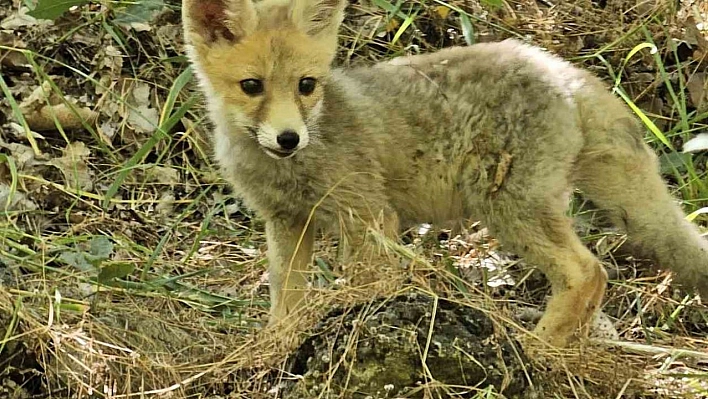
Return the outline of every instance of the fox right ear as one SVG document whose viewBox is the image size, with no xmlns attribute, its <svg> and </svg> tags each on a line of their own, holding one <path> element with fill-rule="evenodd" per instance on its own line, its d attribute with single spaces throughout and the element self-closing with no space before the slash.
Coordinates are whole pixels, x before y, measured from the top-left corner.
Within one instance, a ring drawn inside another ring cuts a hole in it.
<svg viewBox="0 0 708 399">
<path fill-rule="evenodd" d="M 195 40 L 202 44 L 209 45 L 220 40 L 225 40 L 229 42 L 238 42 L 253 31 L 257 24 L 257 15 L 252 0 L 183 0 L 182 9 L 185 34 L 188 40 L 195 44 Z"/>
<path fill-rule="evenodd" d="M 344 12 L 349 0 L 293 0 L 291 7 L 291 11 L 294 22 L 306 33 L 312 36 L 334 36 L 336 41 L 337 31 L 344 17 Z"/>
</svg>

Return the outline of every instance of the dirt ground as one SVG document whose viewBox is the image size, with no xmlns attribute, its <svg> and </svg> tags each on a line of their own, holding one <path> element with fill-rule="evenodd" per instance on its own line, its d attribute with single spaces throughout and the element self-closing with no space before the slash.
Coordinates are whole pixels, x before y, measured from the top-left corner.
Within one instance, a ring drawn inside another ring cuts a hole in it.
<svg viewBox="0 0 708 399">
<path fill-rule="evenodd" d="M 503 248 L 474 220 L 460 237 L 424 226 L 403 236 L 403 249 L 415 260 L 406 269 L 354 269 L 335 261 L 333 240 L 323 236 L 318 242 L 312 285 L 317 299 L 295 327 L 278 331 L 262 329 L 269 303 L 262 221 L 234 199 L 210 157 L 209 124 L 183 52 L 178 0 L 157 0 L 81 3 L 51 21 L 28 16 L 27 1 L 0 0 L 0 204 L 4 204 L 0 221 L 0 398 L 168 397 L 175 398 L 390 397 L 503 397 L 498 390 L 513 380 L 520 384 L 505 394 L 540 392 L 546 398 L 708 398 L 708 308 L 703 300 L 672 285 L 671 274 L 622 251 L 623 235 L 603 226 L 579 199 L 572 204 L 579 234 L 605 264 L 611 279 L 603 310 L 618 333 L 610 342 L 589 342 L 567 351 L 551 351 L 513 364 L 512 378 L 490 372 L 486 385 L 460 390 L 432 368 L 451 369 L 451 365 L 426 363 L 428 351 L 406 364 L 421 368 L 420 374 L 405 374 L 415 389 L 396 387 L 362 397 L 347 392 L 355 369 L 347 356 L 366 357 L 366 342 L 383 342 L 403 330 L 385 314 L 403 314 L 392 299 L 412 290 L 425 294 L 413 324 L 427 332 L 474 316 L 485 329 L 454 330 L 461 337 L 482 330 L 489 339 L 481 357 L 497 363 L 514 345 L 514 337 L 531 327 L 549 291 L 545 279 Z M 597 74 L 626 98 L 648 125 L 646 139 L 659 154 L 665 177 L 695 223 L 706 227 L 706 148 L 684 153 L 684 144 L 708 129 L 708 1 L 553 0 L 422 0 L 408 1 L 352 1 L 341 35 L 339 65 L 368 64 L 403 54 L 432 51 L 443 47 L 515 37 L 537 44 Z M 352 334 L 354 326 L 374 321 L 380 334 Z M 372 282 L 363 288 L 350 285 L 359 273 Z M 443 313 L 431 312 L 439 301 L 451 304 Z M 378 343 L 383 350 L 404 352 L 399 346 Z"/>
</svg>

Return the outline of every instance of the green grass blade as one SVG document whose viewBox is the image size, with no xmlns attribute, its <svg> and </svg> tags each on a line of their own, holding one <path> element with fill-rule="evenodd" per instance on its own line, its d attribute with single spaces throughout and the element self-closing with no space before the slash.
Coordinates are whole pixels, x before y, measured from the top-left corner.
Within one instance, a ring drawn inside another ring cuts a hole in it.
<svg viewBox="0 0 708 399">
<path fill-rule="evenodd" d="M 398 41 L 402 35 L 411 25 L 417 15 L 417 13 L 406 17 L 394 36 L 391 42 L 391 46 L 394 46 Z"/>
<path fill-rule="evenodd" d="M 194 105 L 197 101 L 197 97 L 193 95 L 188 98 L 186 102 L 181 105 L 178 110 L 159 126 L 157 130 L 143 146 L 127 161 L 122 169 L 118 174 L 113 184 L 108 189 L 104 197 L 102 205 L 103 209 L 108 209 L 111 200 L 118 191 L 130 172 L 141 160 L 145 158 L 152 149 L 162 140 L 169 137 L 168 133 L 179 121 Z"/>
<path fill-rule="evenodd" d="M 13 114 L 17 120 L 23 128 L 29 143 L 34 152 L 34 155 L 41 155 L 41 151 L 21 111 L 8 86 L 0 73 L 0 87 L 10 106 L 12 110 Z"/>
<path fill-rule="evenodd" d="M 642 121 L 657 139 L 661 141 L 666 147 L 673 151 L 676 151 L 672 145 L 666 137 L 651 119 L 649 119 L 645 113 L 626 95 L 622 89 L 617 87 L 613 91 L 619 95 L 627 104 L 632 110 Z"/>
</svg>

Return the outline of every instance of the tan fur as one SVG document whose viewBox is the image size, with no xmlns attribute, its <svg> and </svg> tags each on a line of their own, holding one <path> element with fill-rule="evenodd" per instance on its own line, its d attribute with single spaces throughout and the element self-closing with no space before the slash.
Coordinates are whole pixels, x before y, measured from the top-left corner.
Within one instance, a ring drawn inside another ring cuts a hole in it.
<svg viewBox="0 0 708 399">
<path fill-rule="evenodd" d="M 281 320 L 302 302 L 316 228 L 323 227 L 342 233 L 350 253 L 356 253 L 368 226 L 381 225 L 393 240 L 400 228 L 423 222 L 438 223 L 469 218 L 483 220 L 505 245 L 541 269 L 551 281 L 553 294 L 536 332 L 554 345 L 566 345 L 578 328 L 584 328 L 602 302 L 607 276 L 601 264 L 573 232 L 571 219 L 566 215 L 571 188 L 580 188 L 594 203 L 609 211 L 618 226 L 625 228 L 640 249 L 653 256 L 661 266 L 674 268 L 681 280 L 708 298 L 708 247 L 693 225 L 687 223 L 658 174 L 656 157 L 642 141 L 643 130 L 631 113 L 592 75 L 538 49 L 513 40 L 447 49 L 431 54 L 396 59 L 367 68 L 344 70 L 329 69 L 336 50 L 336 35 L 346 2 L 342 0 L 265 0 L 254 4 L 249 0 L 184 0 L 184 22 L 190 55 L 208 99 L 211 118 L 215 123 L 214 139 L 217 159 L 239 196 L 266 221 L 272 300 L 271 322 Z M 263 148 L 273 143 L 274 130 L 296 128 L 306 140 L 291 157 L 275 159 Z M 245 96 L 239 86 L 240 79 L 263 78 L 265 93 L 256 97 Z M 298 80 L 309 75 L 319 80 L 317 91 L 308 97 L 297 92 Z"/>
</svg>

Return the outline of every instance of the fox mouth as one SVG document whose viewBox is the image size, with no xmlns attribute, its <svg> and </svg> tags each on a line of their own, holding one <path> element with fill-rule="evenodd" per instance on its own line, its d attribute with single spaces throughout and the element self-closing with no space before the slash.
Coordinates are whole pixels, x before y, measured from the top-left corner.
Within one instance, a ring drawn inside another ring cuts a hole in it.
<svg viewBox="0 0 708 399">
<path fill-rule="evenodd" d="M 277 159 L 284 159 L 292 157 L 298 150 L 297 148 L 289 150 L 280 148 L 276 149 L 266 145 L 260 142 L 258 138 L 258 129 L 254 127 L 248 126 L 247 129 L 250 137 L 256 141 L 264 152 L 271 157 Z"/>
<path fill-rule="evenodd" d="M 268 147 L 262 146 L 263 150 L 269 155 L 275 158 L 284 159 L 290 157 L 296 152 L 292 150 L 276 150 Z"/>
</svg>

